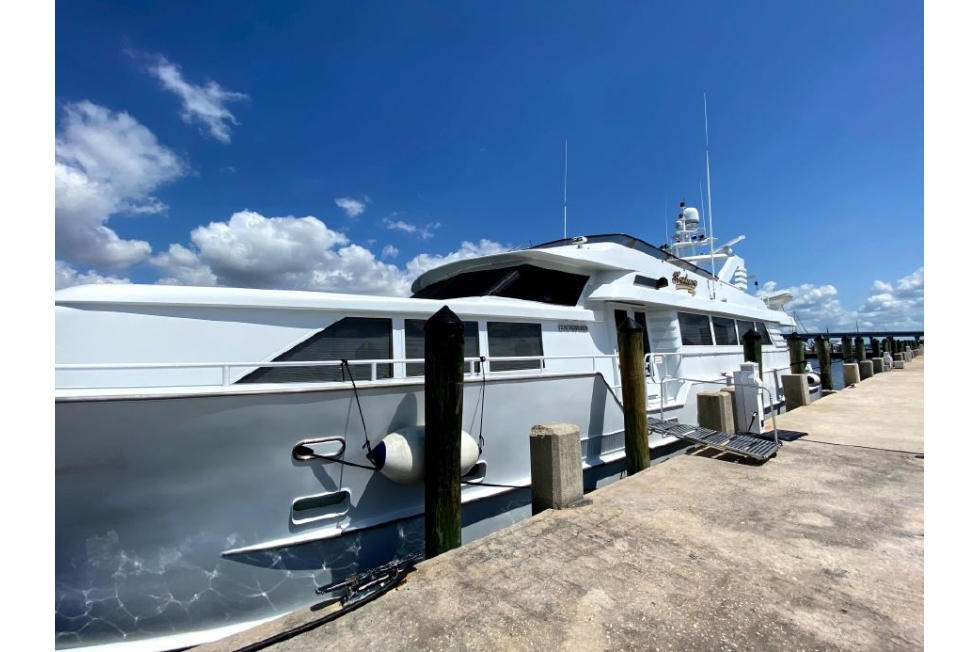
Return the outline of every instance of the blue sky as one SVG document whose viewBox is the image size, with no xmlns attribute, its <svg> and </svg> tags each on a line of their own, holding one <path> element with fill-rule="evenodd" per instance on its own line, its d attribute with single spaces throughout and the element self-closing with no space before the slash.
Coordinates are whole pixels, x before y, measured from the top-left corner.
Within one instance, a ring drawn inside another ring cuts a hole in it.
<svg viewBox="0 0 980 652">
<path fill-rule="evenodd" d="M 806 328 L 921 328 L 924 320 L 923 6 L 914 2 L 600 3 L 413 3 L 98 2 L 55 2 L 56 288 L 84 282 L 216 284 L 402 294 L 415 274 L 444 260 L 544 242 L 562 236 L 563 142 L 568 141 L 568 235 L 624 231 L 658 245 L 665 241 L 664 202 L 672 219 L 680 199 L 698 206 L 705 175 L 703 94 L 707 95 L 715 234 L 722 240 L 745 234 L 737 248 L 762 292 L 789 288 L 798 296 L 789 306 Z"/>
</svg>

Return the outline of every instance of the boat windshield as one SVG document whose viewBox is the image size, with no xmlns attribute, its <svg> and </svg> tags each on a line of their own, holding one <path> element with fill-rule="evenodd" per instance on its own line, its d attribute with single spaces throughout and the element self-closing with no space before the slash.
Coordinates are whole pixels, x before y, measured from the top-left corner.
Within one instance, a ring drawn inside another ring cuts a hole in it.
<svg viewBox="0 0 980 652">
<path fill-rule="evenodd" d="M 465 297 L 496 296 L 527 300 L 558 305 L 572 306 L 576 305 L 589 276 L 548 269 L 526 264 L 503 268 L 465 272 L 445 279 L 426 287 L 414 294 L 413 298 L 435 299 L 440 300 Z"/>
</svg>

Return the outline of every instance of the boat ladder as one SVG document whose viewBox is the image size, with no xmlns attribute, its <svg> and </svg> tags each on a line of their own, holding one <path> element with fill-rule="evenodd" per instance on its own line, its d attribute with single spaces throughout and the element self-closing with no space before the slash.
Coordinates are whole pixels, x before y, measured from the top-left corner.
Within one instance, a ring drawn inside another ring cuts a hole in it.
<svg viewBox="0 0 980 652">
<path fill-rule="evenodd" d="M 771 433 L 764 435 L 758 435 L 751 433 L 727 433 L 697 426 L 664 421 L 650 417 L 648 421 L 649 432 L 665 436 L 669 435 L 696 444 L 713 448 L 757 461 L 763 462 L 775 456 L 782 444 L 778 440 L 778 436 Z"/>
</svg>

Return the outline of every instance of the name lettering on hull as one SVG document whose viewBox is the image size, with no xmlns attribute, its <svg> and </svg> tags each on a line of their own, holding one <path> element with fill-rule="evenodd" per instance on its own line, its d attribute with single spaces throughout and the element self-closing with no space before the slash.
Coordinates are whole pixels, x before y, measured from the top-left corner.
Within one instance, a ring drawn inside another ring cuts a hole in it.
<svg viewBox="0 0 980 652">
<path fill-rule="evenodd" d="M 695 295 L 698 282 L 697 280 L 693 279 L 686 275 L 682 275 L 678 270 L 673 273 L 672 280 L 676 289 L 685 289 L 693 296 Z"/>
</svg>

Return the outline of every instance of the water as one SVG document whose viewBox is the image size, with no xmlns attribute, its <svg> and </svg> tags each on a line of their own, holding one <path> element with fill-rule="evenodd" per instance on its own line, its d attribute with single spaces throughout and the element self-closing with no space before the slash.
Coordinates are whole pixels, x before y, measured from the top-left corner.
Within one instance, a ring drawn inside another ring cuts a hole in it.
<svg viewBox="0 0 980 652">
<path fill-rule="evenodd" d="M 836 391 L 845 387 L 844 380 L 843 366 L 844 362 L 842 359 L 831 359 L 831 372 L 833 387 Z M 810 360 L 814 373 L 820 374 L 820 366 L 817 360 Z"/>
</svg>

